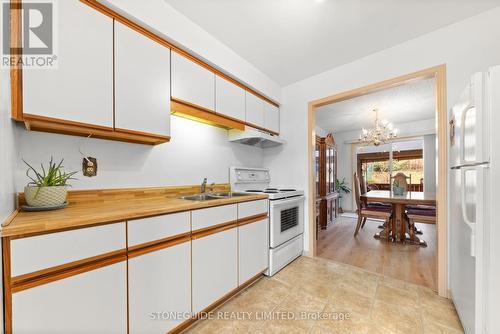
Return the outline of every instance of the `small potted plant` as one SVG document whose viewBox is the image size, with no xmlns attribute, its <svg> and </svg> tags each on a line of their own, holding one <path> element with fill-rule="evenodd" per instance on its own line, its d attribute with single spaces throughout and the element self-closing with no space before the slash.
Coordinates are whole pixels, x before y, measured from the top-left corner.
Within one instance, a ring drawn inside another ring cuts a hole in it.
<svg viewBox="0 0 500 334">
<path fill-rule="evenodd" d="M 400 186 L 400 184 L 398 180 L 395 180 L 393 183 L 393 194 L 396 195 L 403 195 L 405 191 L 405 188 Z"/>
<path fill-rule="evenodd" d="M 342 193 L 348 194 L 351 192 L 351 188 L 349 188 L 344 176 L 344 178 L 340 181 L 339 179 L 336 179 L 336 188 L 338 189 L 339 193 L 339 199 L 342 199 Z M 343 214 L 343 210 L 341 206 L 339 208 L 339 212 Z"/>
<path fill-rule="evenodd" d="M 74 179 L 72 176 L 78 172 L 63 172 L 63 159 L 57 164 L 53 162 L 52 156 L 46 169 L 42 163 L 41 166 L 41 170 L 38 171 L 23 159 L 24 162 L 28 167 L 26 174 L 31 181 L 27 185 L 24 190 L 25 199 L 28 206 L 35 208 L 57 208 L 62 206 L 66 203 L 67 195 L 68 180 Z"/>
</svg>

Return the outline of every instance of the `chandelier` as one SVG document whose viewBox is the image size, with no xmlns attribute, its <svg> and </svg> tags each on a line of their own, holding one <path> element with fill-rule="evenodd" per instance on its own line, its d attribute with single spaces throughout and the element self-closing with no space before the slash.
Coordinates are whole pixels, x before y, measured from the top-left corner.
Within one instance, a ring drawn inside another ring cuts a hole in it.
<svg viewBox="0 0 500 334">
<path fill-rule="evenodd" d="M 372 109 L 375 113 L 375 127 L 370 129 L 363 128 L 361 133 L 359 137 L 359 142 L 367 144 L 372 144 L 376 146 L 387 142 L 391 139 L 397 137 L 398 129 L 394 128 L 392 123 L 385 120 L 380 121 L 378 117 L 378 109 Z"/>
</svg>

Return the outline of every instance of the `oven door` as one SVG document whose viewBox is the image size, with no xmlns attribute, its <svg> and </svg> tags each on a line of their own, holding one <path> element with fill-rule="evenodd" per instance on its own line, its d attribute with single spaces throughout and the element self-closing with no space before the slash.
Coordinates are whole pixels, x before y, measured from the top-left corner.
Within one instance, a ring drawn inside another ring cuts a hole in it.
<svg viewBox="0 0 500 334">
<path fill-rule="evenodd" d="M 281 200 L 270 200 L 270 247 L 273 248 L 278 246 L 298 235 L 303 234 L 304 224 L 304 196 L 295 197 Z"/>
</svg>

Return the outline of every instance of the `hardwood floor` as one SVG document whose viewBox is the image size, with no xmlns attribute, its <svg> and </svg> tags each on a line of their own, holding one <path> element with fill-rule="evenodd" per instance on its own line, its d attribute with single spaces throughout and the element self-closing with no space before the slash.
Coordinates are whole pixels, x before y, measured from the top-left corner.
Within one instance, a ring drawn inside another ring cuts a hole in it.
<svg viewBox="0 0 500 334">
<path fill-rule="evenodd" d="M 437 290 L 437 243 L 436 226 L 427 224 L 417 224 L 418 228 L 422 229 L 423 233 L 422 238 L 429 244 L 426 248 L 413 245 L 388 243 L 374 239 L 373 235 L 379 231 L 378 227 L 381 223 L 380 221 L 368 220 L 357 236 L 353 236 L 356 225 L 356 220 L 342 215 L 334 224 L 329 226 L 327 230 L 320 230 L 317 245 L 317 256 L 319 257 L 333 260 L 358 267 L 387 276 L 427 287 Z"/>
</svg>

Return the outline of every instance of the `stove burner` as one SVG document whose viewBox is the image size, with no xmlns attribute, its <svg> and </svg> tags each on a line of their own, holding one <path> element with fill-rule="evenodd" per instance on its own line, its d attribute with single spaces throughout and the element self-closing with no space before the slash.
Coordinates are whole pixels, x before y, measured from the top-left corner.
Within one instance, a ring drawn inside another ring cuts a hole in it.
<svg viewBox="0 0 500 334">
<path fill-rule="evenodd" d="M 264 191 L 260 190 L 246 190 L 246 192 L 251 192 L 260 193 Z"/>
<path fill-rule="evenodd" d="M 278 188 L 267 188 L 264 190 L 269 191 L 278 191 Z"/>
<path fill-rule="evenodd" d="M 266 193 L 278 193 L 278 191 L 276 190 L 266 190 L 262 192 Z"/>
<path fill-rule="evenodd" d="M 283 192 L 287 192 L 296 191 L 296 189 L 280 189 L 279 191 Z"/>
</svg>

